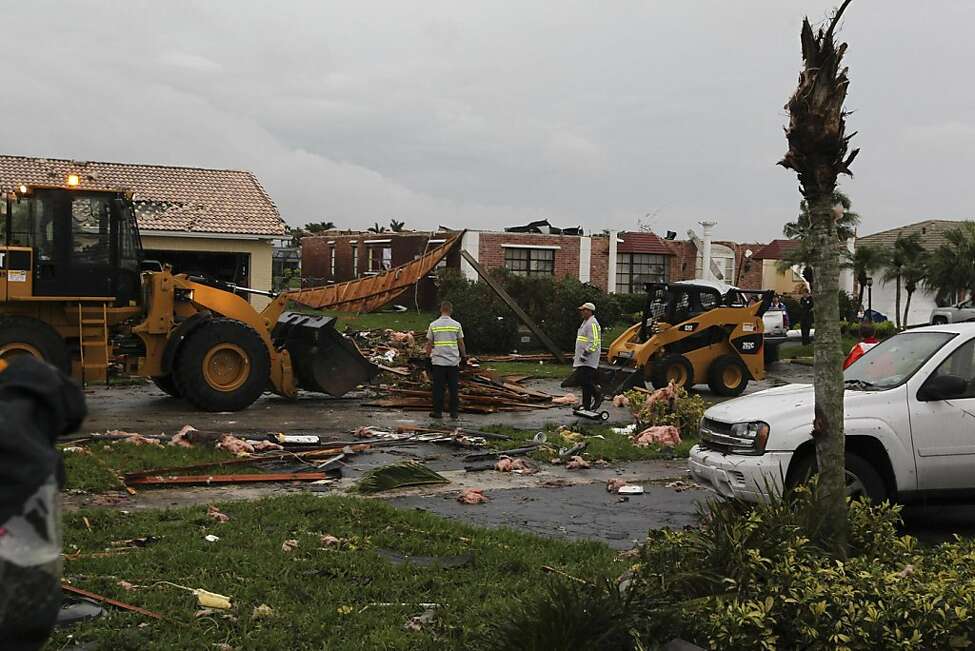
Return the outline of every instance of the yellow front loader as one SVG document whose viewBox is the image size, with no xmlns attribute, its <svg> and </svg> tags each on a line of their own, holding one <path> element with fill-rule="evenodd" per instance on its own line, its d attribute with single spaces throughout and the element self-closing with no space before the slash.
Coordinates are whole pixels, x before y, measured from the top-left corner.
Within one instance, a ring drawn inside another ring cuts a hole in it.
<svg viewBox="0 0 975 651">
<path fill-rule="evenodd" d="M 613 342 L 607 354 L 608 363 L 600 368 L 599 380 L 608 396 L 649 380 L 653 386 L 659 388 L 671 383 L 679 387 L 707 384 L 714 393 L 724 396 L 741 395 L 750 380 L 764 380 L 764 326 L 762 316 L 771 302 L 772 292 L 766 292 L 759 300 L 749 301 L 748 293 L 718 282 L 698 280 L 647 285 L 648 300 L 641 322 L 630 327 Z"/>
<path fill-rule="evenodd" d="M 357 283 L 274 294 L 162 269 L 144 271 L 141 242 L 130 196 L 126 192 L 80 190 L 66 185 L 46 187 L 24 186 L 2 198 L 2 230 L 0 234 L 0 360 L 27 354 L 46 360 L 85 382 L 107 381 L 111 368 L 150 378 L 164 391 L 211 412 L 245 409 L 265 391 L 294 398 L 299 388 L 339 396 L 376 376 L 378 368 L 363 357 L 353 342 L 336 331 L 334 318 L 286 312 L 290 300 L 317 307 L 333 304 L 360 309 L 383 303 L 408 286 L 408 280 L 431 269 L 451 247 L 441 247 L 410 266 Z M 260 313 L 242 296 L 252 292 L 269 296 L 273 301 Z"/>
</svg>

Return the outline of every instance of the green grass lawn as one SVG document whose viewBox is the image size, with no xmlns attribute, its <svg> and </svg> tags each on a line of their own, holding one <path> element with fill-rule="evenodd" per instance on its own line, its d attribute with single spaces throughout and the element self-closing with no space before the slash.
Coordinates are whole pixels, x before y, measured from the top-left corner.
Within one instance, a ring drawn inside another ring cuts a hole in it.
<svg viewBox="0 0 975 651">
<path fill-rule="evenodd" d="M 779 353 L 779 359 L 812 358 L 814 353 L 814 344 L 804 345 L 800 343 L 785 343 L 780 346 Z M 845 356 L 860 339 L 847 335 L 842 336 L 841 348 Z"/>
<path fill-rule="evenodd" d="M 650 447 L 638 447 L 632 444 L 627 436 L 613 431 L 611 426 L 599 424 L 588 424 L 573 430 L 584 435 L 587 446 L 583 454 L 589 460 L 601 459 L 611 462 L 621 462 L 645 460 L 686 458 L 691 447 L 699 441 L 697 435 L 683 438 L 681 445 L 670 448 L 656 446 Z M 500 450 L 522 447 L 535 436 L 538 430 L 525 430 L 504 426 L 489 426 L 480 429 L 511 436 L 513 440 L 490 442 Z M 543 427 L 548 443 L 554 448 L 569 448 L 576 442 L 565 439 L 558 432 L 560 427 L 550 424 Z M 537 459 L 546 461 L 552 457 L 552 451 L 540 451 L 530 455 Z"/>
<path fill-rule="evenodd" d="M 102 649 L 211 649 L 222 643 L 238 649 L 469 649 L 497 612 L 517 598 L 533 599 L 547 583 L 546 565 L 587 580 L 624 570 L 611 549 L 599 542 L 570 542 L 541 538 L 509 530 L 477 528 L 416 511 L 398 510 L 378 501 L 354 498 L 299 495 L 220 505 L 231 521 L 220 525 L 206 516 L 206 507 L 124 514 L 114 509 L 89 510 L 65 515 L 65 552 L 99 552 L 111 547 L 111 541 L 153 535 L 162 540 L 147 547 L 108 557 L 66 560 L 64 574 L 78 587 L 159 612 L 174 621 L 160 621 L 109 607 L 109 615 L 56 634 L 49 648 L 63 648 L 69 641 Z M 393 564 L 376 554 L 378 549 L 427 556 L 473 554 L 472 564 L 454 569 Z M 234 608 L 198 616 L 195 595 L 163 584 L 126 591 L 117 583 L 121 580 L 143 587 L 164 581 L 230 596 Z M 435 620 L 418 631 L 405 630 L 404 623 L 425 611 L 418 603 L 437 603 Z M 322 547 L 320 536 L 327 533 L 345 541 L 338 547 Z M 255 617 L 254 609 L 265 603 L 273 612 L 267 617 Z M 298 540 L 297 550 L 282 552 L 283 541 Z M 221 538 L 215 543 L 205 542 L 207 533 Z"/>
<path fill-rule="evenodd" d="M 96 443 L 85 446 L 87 453 L 69 452 L 64 454 L 66 476 L 66 488 L 94 492 L 123 489 L 116 476 L 126 473 L 157 468 L 189 465 L 234 459 L 232 455 L 222 450 L 197 446 L 192 448 L 164 446 L 138 446 L 125 443 Z M 237 466 L 235 472 L 244 472 L 243 468 L 248 468 L 245 472 L 256 472 L 251 466 Z"/>
<path fill-rule="evenodd" d="M 551 378 L 562 379 L 570 375 L 573 369 L 570 364 L 559 364 L 555 362 L 540 362 L 518 361 L 514 362 L 481 362 L 481 368 L 491 370 L 500 375 L 526 375 L 538 378 Z"/>
</svg>

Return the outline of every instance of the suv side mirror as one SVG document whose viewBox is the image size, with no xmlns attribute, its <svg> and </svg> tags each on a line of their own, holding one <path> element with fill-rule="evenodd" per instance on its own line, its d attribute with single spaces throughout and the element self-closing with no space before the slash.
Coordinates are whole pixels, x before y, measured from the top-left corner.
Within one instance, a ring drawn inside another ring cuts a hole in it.
<svg viewBox="0 0 975 651">
<path fill-rule="evenodd" d="M 917 396 L 919 401 L 938 401 L 956 398 L 962 396 L 967 392 L 968 384 L 965 379 L 958 376 L 950 375 L 938 375 L 929 379 L 920 389 Z"/>
</svg>

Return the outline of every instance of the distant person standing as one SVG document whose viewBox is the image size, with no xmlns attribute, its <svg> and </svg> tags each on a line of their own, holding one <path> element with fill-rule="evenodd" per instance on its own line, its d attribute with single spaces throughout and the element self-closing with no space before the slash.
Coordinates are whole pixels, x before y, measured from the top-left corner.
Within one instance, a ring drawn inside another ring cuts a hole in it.
<svg viewBox="0 0 975 651">
<path fill-rule="evenodd" d="M 451 318 L 452 303 L 444 301 L 440 308 L 440 317 L 429 325 L 426 335 L 426 352 L 431 361 L 432 387 L 432 408 L 431 417 L 439 419 L 443 417 L 444 397 L 445 388 L 449 391 L 449 412 L 452 419 L 459 418 L 459 367 L 466 354 L 463 331 L 460 323 Z"/>
<path fill-rule="evenodd" d="M 875 336 L 875 330 L 872 324 L 866 322 L 861 324 L 859 329 L 860 341 L 853 346 L 844 362 L 843 366 L 844 370 L 865 354 L 869 350 L 878 344 L 879 340 Z"/>
<path fill-rule="evenodd" d="M 803 345 L 808 345 L 811 341 L 810 333 L 813 321 L 813 315 L 814 305 L 812 296 L 807 289 L 799 301 L 801 312 L 800 319 L 800 323 Z"/>
<path fill-rule="evenodd" d="M 578 331 L 573 362 L 578 382 L 582 390 L 582 408 L 586 410 L 597 410 L 603 400 L 599 388 L 595 383 L 596 370 L 598 366 L 601 352 L 601 327 L 594 315 L 595 307 L 593 303 L 587 302 L 578 307 L 582 319 L 582 323 Z"/>
</svg>

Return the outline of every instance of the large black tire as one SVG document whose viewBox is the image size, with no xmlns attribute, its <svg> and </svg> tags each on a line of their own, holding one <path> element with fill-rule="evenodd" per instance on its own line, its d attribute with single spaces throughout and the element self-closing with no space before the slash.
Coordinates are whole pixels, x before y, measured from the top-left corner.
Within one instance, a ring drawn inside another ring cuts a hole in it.
<svg viewBox="0 0 975 651">
<path fill-rule="evenodd" d="M 254 329 L 237 320 L 221 318 L 211 320 L 194 330 L 181 345 L 176 356 L 173 373 L 180 394 L 198 408 L 208 411 L 236 411 L 246 408 L 258 399 L 268 385 L 270 366 L 269 353 L 261 337 Z"/>
<path fill-rule="evenodd" d="M 650 379 L 653 386 L 658 389 L 666 387 L 672 380 L 678 388 L 689 389 L 694 383 L 694 373 L 692 365 L 683 355 L 673 354 L 667 356 L 652 365 Z"/>
<path fill-rule="evenodd" d="M 715 359 L 708 370 L 708 385 L 712 392 L 721 396 L 732 397 L 741 395 L 747 386 L 750 374 L 742 360 L 735 355 L 727 354 Z"/>
<path fill-rule="evenodd" d="M 182 397 L 173 377 L 173 375 L 167 375 L 165 376 L 153 377 L 152 380 L 155 385 L 170 396 L 176 398 Z"/>
<path fill-rule="evenodd" d="M 21 316 L 2 316 L 0 320 L 0 359 L 9 359 L 17 355 L 28 354 L 41 359 L 67 373 L 71 373 L 69 353 L 64 339 L 47 323 L 33 318 Z"/>
<path fill-rule="evenodd" d="M 867 499 L 874 503 L 879 503 L 889 498 L 887 487 L 882 477 L 872 464 L 856 454 L 847 452 L 845 456 L 845 464 L 847 487 L 847 496 L 853 499 Z M 790 467 L 787 477 L 787 486 L 791 488 L 806 481 L 819 470 L 814 450 L 811 450 Z"/>
</svg>

